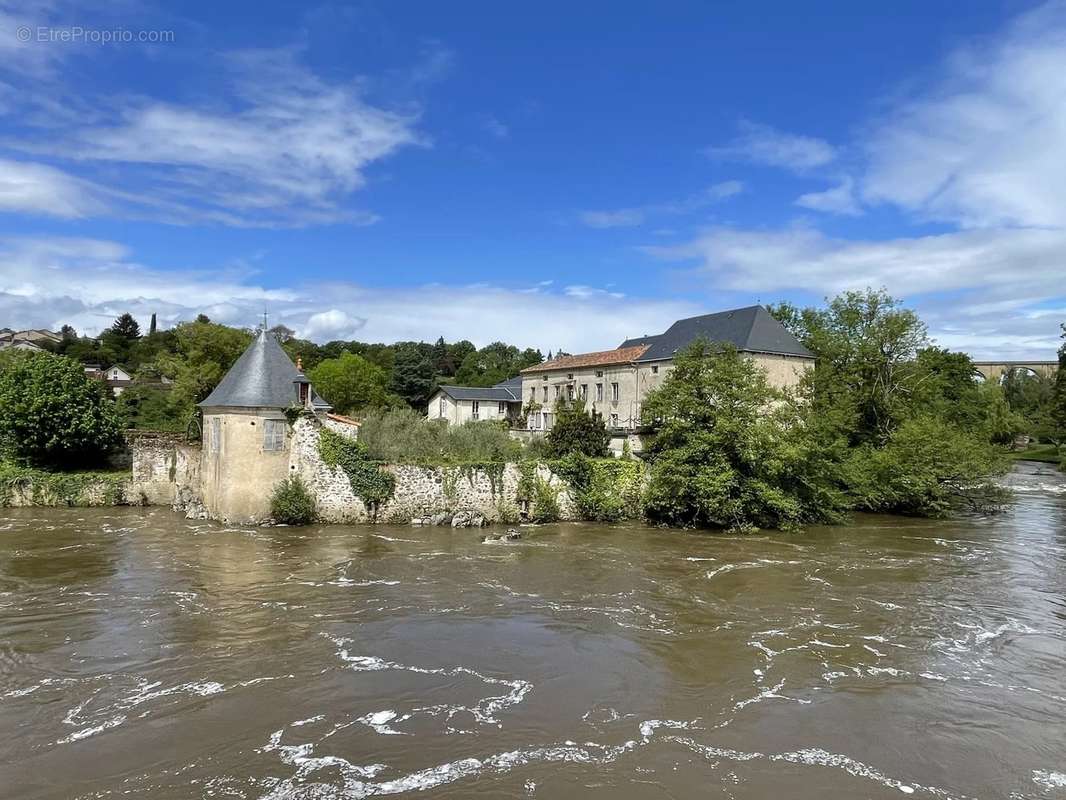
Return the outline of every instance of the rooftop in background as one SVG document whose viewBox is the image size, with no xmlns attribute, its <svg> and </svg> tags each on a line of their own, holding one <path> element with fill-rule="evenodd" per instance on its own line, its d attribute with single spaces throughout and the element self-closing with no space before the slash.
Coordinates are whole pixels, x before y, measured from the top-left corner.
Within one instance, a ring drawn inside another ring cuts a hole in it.
<svg viewBox="0 0 1066 800">
<path fill-rule="evenodd" d="M 198 405 L 204 407 L 275 408 L 285 409 L 299 402 L 295 381 L 306 379 L 284 351 L 274 335 L 261 329 L 253 341 L 237 360 L 208 397 Z M 330 410 L 330 406 L 314 393 L 312 388 L 312 402 L 316 410 Z"/>
<path fill-rule="evenodd" d="M 624 345 L 616 350 L 601 351 L 561 357 L 532 366 L 522 370 L 522 374 L 600 366 L 606 366 L 629 363 L 640 359 L 648 348 L 643 344 L 628 346 Z"/>
<path fill-rule="evenodd" d="M 676 322 L 662 334 L 629 339 L 620 344 L 620 350 L 645 345 L 647 351 L 633 360 L 644 361 L 670 359 L 680 350 L 701 337 L 711 342 L 733 344 L 739 351 L 779 354 L 813 359 L 814 355 L 806 348 L 776 319 L 761 304 L 748 307 L 682 319 Z"/>
<path fill-rule="evenodd" d="M 521 377 L 516 377 L 499 383 L 491 387 L 470 387 L 442 385 L 437 389 L 455 400 L 477 400 L 513 402 L 521 402 Z"/>
</svg>

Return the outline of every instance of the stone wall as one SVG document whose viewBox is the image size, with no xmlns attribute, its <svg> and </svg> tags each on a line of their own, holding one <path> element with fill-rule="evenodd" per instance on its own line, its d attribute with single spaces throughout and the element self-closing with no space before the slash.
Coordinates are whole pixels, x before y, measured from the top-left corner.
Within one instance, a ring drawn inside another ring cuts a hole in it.
<svg viewBox="0 0 1066 800">
<path fill-rule="evenodd" d="M 291 442 L 290 473 L 301 478 L 315 498 L 318 514 L 323 521 L 341 523 L 376 522 L 443 524 L 461 525 L 518 521 L 525 508 L 516 497 L 521 475 L 519 467 L 514 464 L 483 468 L 465 467 L 427 467 L 408 465 L 390 465 L 384 468 L 395 477 L 395 489 L 391 498 L 373 513 L 353 492 L 347 474 L 339 467 L 328 467 L 318 453 L 318 423 L 304 417 L 296 422 Z M 566 483 L 542 465 L 537 468 L 537 476 L 556 490 L 561 518 L 567 520 L 580 518 Z"/>
<path fill-rule="evenodd" d="M 168 505 L 191 516 L 203 517 L 201 483 L 201 448 L 199 444 L 187 442 L 183 435 L 144 431 L 128 431 L 126 435 L 132 462 L 132 475 L 126 494 L 129 501 L 147 505 Z"/>
</svg>

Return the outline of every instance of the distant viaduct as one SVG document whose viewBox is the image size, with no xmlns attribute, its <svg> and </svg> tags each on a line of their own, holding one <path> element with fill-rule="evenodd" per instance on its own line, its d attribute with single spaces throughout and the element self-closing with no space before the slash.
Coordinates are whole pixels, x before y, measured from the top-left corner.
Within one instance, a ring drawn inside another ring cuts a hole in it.
<svg viewBox="0 0 1066 800">
<path fill-rule="evenodd" d="M 1053 377 L 1058 369 L 1058 361 L 974 361 L 973 364 L 977 372 L 989 381 L 1000 381 L 1007 372 L 1020 371 L 1045 377 Z"/>
</svg>

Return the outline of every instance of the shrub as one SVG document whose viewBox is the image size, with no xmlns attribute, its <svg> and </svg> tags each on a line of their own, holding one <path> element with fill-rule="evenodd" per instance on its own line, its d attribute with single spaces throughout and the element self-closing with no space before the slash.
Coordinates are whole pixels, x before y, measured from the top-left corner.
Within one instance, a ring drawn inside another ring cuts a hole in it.
<svg viewBox="0 0 1066 800">
<path fill-rule="evenodd" d="M 391 474 L 382 470 L 380 464 L 369 456 L 366 445 L 360 441 L 349 439 L 327 429 L 321 429 L 319 441 L 319 453 L 326 465 L 332 467 L 339 466 L 346 474 L 353 492 L 359 498 L 369 507 L 376 511 L 376 507 L 390 498 L 394 490 L 395 480 Z"/>
<path fill-rule="evenodd" d="M 538 523 L 545 523 L 558 521 L 560 517 L 560 511 L 558 503 L 558 489 L 550 485 L 546 480 L 536 477 L 534 481 L 533 496 L 530 513 L 531 520 Z"/>
<path fill-rule="evenodd" d="M 86 376 L 83 367 L 71 359 L 41 353 L 9 352 L 0 359 L 0 450 L 4 456 L 19 463 L 40 467 L 67 468 L 101 462 L 109 451 L 119 443 L 120 438 L 115 407 L 103 384 Z"/>
<path fill-rule="evenodd" d="M 438 465 L 516 461 L 522 456 L 522 445 L 510 437 L 506 429 L 491 421 L 472 421 L 455 427 L 439 420 L 428 420 L 412 409 L 401 408 L 387 411 L 373 411 L 366 416 L 360 429 L 359 440 L 365 445 L 368 457 L 388 463 Z"/>
<path fill-rule="evenodd" d="M 589 457 L 606 457 L 609 453 L 608 448 L 610 437 L 601 415 L 595 412 L 587 413 L 582 405 L 573 402 L 565 403 L 560 402 L 556 410 L 556 420 L 545 438 L 549 457 L 562 458 L 574 453 L 579 453 Z"/>
<path fill-rule="evenodd" d="M 603 522 L 612 522 L 640 517 L 645 469 L 640 461 L 609 458 L 594 460 L 578 453 L 551 464 L 552 470 L 565 479 L 572 489 L 575 501 L 584 519 Z"/>
<path fill-rule="evenodd" d="M 883 448 L 862 447 L 854 451 L 847 464 L 848 482 L 858 507 L 866 510 L 939 517 L 957 508 L 983 511 L 994 510 L 1003 504 L 1008 495 L 1006 491 L 992 483 L 990 477 L 1006 470 L 1006 462 L 998 452 L 978 435 L 968 433 L 935 418 L 923 417 L 906 422 L 893 433 Z"/>
<path fill-rule="evenodd" d="M 297 475 L 284 480 L 275 487 L 271 497 L 271 515 L 275 523 L 290 525 L 307 525 L 314 521 L 316 516 L 314 500 L 305 484 Z"/>
</svg>

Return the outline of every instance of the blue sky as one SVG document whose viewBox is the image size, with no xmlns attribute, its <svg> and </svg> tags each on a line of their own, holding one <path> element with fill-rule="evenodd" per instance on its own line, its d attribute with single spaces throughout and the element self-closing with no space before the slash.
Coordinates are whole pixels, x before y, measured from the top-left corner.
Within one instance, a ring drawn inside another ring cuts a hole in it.
<svg viewBox="0 0 1066 800">
<path fill-rule="evenodd" d="M 983 357 L 1053 357 L 1066 300 L 1066 4 L 971 3 L 964 14 L 952 3 L 737 3 L 715 8 L 705 3 L 462 4 L 398 3 L 315 4 L 191 3 L 172 8 L 123 0 L 102 11 L 82 2 L 0 2 L 0 314 L 11 327 L 73 325 L 94 333 L 125 309 L 170 324 L 202 312 L 229 324 L 253 324 L 262 311 L 311 338 L 503 340 L 544 349 L 593 350 L 664 328 L 677 317 L 782 298 L 811 303 L 844 289 L 884 286 L 922 312 L 938 342 Z"/>
</svg>

